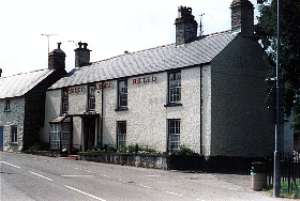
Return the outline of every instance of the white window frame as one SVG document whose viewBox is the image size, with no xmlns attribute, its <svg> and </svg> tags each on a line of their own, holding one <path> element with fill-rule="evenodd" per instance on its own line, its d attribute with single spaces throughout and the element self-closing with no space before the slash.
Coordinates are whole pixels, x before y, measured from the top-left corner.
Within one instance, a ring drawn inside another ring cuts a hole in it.
<svg viewBox="0 0 300 201">
<path fill-rule="evenodd" d="M 181 120 L 179 119 L 168 119 L 167 124 L 168 122 L 168 142 L 167 147 L 168 145 L 168 151 L 169 153 L 173 153 L 180 150 L 180 143 L 181 125 Z"/>
</svg>

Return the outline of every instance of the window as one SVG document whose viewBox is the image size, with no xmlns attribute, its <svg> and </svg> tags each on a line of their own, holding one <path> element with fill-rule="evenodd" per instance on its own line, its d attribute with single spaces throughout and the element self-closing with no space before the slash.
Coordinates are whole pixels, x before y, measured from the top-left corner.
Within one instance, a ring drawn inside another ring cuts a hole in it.
<svg viewBox="0 0 300 201">
<path fill-rule="evenodd" d="M 181 72 L 179 71 L 175 71 L 177 72 L 170 72 L 168 75 L 168 103 L 169 105 L 176 104 L 180 104 L 181 98 Z"/>
<path fill-rule="evenodd" d="M 117 149 L 119 150 L 125 147 L 126 145 L 126 121 L 118 121 L 117 124 Z"/>
<path fill-rule="evenodd" d="M 10 111 L 11 109 L 11 105 L 10 100 L 5 100 L 4 111 Z"/>
<path fill-rule="evenodd" d="M 68 90 L 69 89 L 63 89 L 62 94 L 62 114 L 64 114 L 68 112 L 69 106 Z"/>
<path fill-rule="evenodd" d="M 95 85 L 91 85 L 89 86 L 88 87 L 88 110 L 95 110 L 95 89 L 96 91 Z"/>
<path fill-rule="evenodd" d="M 17 127 L 18 126 L 15 125 L 11 126 L 11 143 L 17 143 L 18 142 L 17 139 Z"/>
<path fill-rule="evenodd" d="M 118 83 L 118 109 L 127 109 L 128 101 L 128 91 L 127 80 L 119 80 Z"/>
<path fill-rule="evenodd" d="M 173 153 L 177 151 L 179 151 L 180 145 L 180 120 L 178 119 L 169 119 L 168 122 L 168 152 Z"/>
<path fill-rule="evenodd" d="M 59 150 L 60 148 L 60 124 L 50 124 L 50 149 L 53 150 Z"/>
</svg>

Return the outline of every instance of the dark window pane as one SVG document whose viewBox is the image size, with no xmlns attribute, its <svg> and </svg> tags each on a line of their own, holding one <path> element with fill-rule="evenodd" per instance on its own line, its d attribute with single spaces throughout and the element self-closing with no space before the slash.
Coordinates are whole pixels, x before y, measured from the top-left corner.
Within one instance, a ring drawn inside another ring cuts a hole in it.
<svg viewBox="0 0 300 201">
<path fill-rule="evenodd" d="M 169 81 L 168 87 L 169 85 L 168 92 L 168 102 L 171 103 L 179 103 L 181 100 L 181 74 L 180 72 L 176 72 L 176 73 L 171 72 L 170 74 L 169 72 L 169 78 L 168 83 Z"/>
</svg>

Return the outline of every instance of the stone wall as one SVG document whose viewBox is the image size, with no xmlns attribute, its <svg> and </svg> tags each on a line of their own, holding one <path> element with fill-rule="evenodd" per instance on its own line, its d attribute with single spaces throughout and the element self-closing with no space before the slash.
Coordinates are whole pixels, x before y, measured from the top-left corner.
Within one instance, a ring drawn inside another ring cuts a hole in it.
<svg viewBox="0 0 300 201">
<path fill-rule="evenodd" d="M 3 142 L 3 149 L 4 151 L 13 152 L 21 151 L 23 147 L 24 126 L 24 120 L 25 102 L 23 97 L 19 97 L 21 98 L 16 98 L 10 99 L 10 106 L 11 110 L 9 111 L 4 111 L 5 100 L 1 99 L 0 102 L 0 126 L 4 126 L 3 137 L 4 137 Z M 16 124 L 17 128 L 17 143 L 11 143 L 11 126 Z"/>
</svg>

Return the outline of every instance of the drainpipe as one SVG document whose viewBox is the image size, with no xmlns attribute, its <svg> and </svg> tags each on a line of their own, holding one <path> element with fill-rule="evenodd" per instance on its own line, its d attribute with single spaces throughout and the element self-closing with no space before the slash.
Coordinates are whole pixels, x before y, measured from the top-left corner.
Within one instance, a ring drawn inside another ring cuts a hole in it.
<svg viewBox="0 0 300 201">
<path fill-rule="evenodd" d="M 101 144 L 101 148 L 103 148 L 103 139 L 104 125 L 103 127 L 104 119 L 103 113 L 104 111 L 104 81 L 102 81 L 102 87 L 101 102 L 101 106 L 102 104 L 101 109 L 101 117 L 100 115 L 101 121 L 101 132 L 100 136 Z"/>
<path fill-rule="evenodd" d="M 203 135 L 202 137 L 203 133 L 203 113 L 202 115 L 203 109 L 203 98 L 202 100 L 203 96 L 202 94 L 203 88 L 203 84 L 202 75 L 203 65 L 200 65 L 200 155 L 204 154 L 203 153 Z"/>
</svg>

